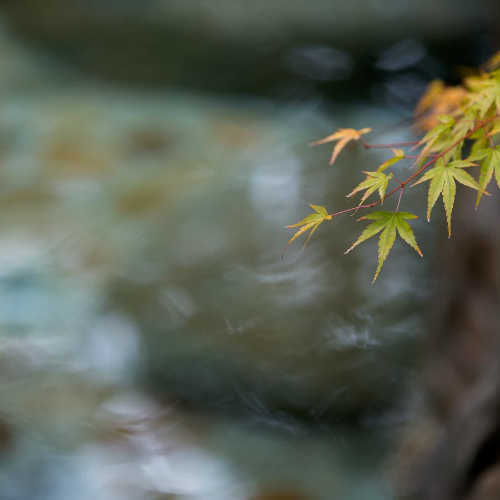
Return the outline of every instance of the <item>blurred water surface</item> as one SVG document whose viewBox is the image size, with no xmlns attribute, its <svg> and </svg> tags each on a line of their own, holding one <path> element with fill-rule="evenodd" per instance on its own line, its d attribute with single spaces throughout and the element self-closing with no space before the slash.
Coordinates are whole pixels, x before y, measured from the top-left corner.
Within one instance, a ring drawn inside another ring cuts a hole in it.
<svg viewBox="0 0 500 500">
<path fill-rule="evenodd" d="M 344 257 L 343 252 L 361 229 L 348 215 L 322 227 L 304 252 L 298 243 L 281 258 L 289 234 L 283 227 L 306 216 L 309 202 L 327 206 L 330 211 L 348 206 L 344 196 L 360 179 L 360 170 L 374 169 L 388 154 L 348 146 L 335 167 L 328 167 L 329 147 L 309 149 L 308 143 L 340 127 L 374 126 L 376 142 L 408 140 L 408 130 L 390 127 L 402 118 L 398 108 L 356 101 L 326 106 L 319 97 L 292 103 L 245 96 L 212 96 L 171 89 L 140 91 L 93 81 L 72 73 L 28 51 L 3 33 L 0 45 L 5 72 L 0 88 L 1 193 L 0 202 L 0 460 L 0 498 L 5 499 L 255 499 L 390 499 L 388 459 L 398 429 L 407 416 L 402 407 L 414 370 L 429 286 L 425 264 L 410 250 L 396 245 L 375 287 L 369 284 L 376 265 L 376 244 L 369 244 Z M 296 71 L 327 79 L 346 78 L 353 62 L 342 53 L 309 46 L 290 55 Z M 405 66 L 423 58 L 420 44 L 404 42 Z M 428 226 L 418 221 L 414 227 L 425 252 L 432 252 Z M 381 54 L 379 65 L 393 64 L 399 57 Z M 410 210 L 416 205 L 410 193 L 403 206 Z"/>
</svg>

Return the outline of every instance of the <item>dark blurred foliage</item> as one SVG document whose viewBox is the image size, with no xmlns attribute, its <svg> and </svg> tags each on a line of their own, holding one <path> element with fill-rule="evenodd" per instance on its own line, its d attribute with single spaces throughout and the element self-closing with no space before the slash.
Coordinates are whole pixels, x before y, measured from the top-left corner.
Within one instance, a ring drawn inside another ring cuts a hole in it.
<svg viewBox="0 0 500 500">
<path fill-rule="evenodd" d="M 280 98 L 303 99 L 314 95 L 334 99 L 349 95 L 367 99 L 374 92 L 389 94 L 395 103 L 413 102 L 429 78 L 437 76 L 452 81 L 459 77 L 458 67 L 477 67 L 500 43 L 498 26 L 500 3 L 494 0 L 467 1 L 463 0 L 380 1 L 362 0 L 343 2 L 336 0 L 295 1 L 271 0 L 246 1 L 122 0 L 4 0 L 3 5 L 11 29 L 37 47 L 52 52 L 70 65 L 98 77 L 131 85 L 160 87 L 166 85 L 228 93 L 248 93 Z"/>
</svg>

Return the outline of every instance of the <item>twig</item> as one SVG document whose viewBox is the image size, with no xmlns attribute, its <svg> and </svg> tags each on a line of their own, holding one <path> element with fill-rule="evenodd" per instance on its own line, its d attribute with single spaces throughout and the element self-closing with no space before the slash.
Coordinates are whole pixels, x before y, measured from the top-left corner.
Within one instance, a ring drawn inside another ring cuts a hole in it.
<svg viewBox="0 0 500 500">
<path fill-rule="evenodd" d="M 399 210 L 401 199 L 403 195 L 404 191 L 404 187 L 402 187 L 399 193 L 398 199 L 397 201 L 396 210 L 394 211 L 398 212 Z"/>
</svg>

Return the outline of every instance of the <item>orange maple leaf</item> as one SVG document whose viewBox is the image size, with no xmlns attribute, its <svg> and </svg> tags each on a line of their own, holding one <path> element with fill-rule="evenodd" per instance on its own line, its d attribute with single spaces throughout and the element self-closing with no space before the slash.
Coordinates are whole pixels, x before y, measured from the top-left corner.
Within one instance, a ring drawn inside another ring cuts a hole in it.
<svg viewBox="0 0 500 500">
<path fill-rule="evenodd" d="M 429 130 L 436 126 L 439 122 L 439 116 L 445 114 L 453 115 L 458 111 L 460 106 L 464 101 L 467 95 L 466 90 L 460 86 L 445 86 L 440 80 L 436 80 L 430 83 L 426 91 L 417 104 L 415 111 L 417 119 L 416 125 L 417 129 L 424 131 Z"/>
<path fill-rule="evenodd" d="M 342 150 L 350 141 L 355 140 L 359 140 L 363 134 L 369 133 L 371 130 L 371 128 L 365 128 L 358 130 L 350 128 L 345 129 L 340 129 L 333 134 L 326 137 L 320 140 L 313 142 L 309 145 L 314 146 L 331 142 L 338 141 L 334 148 L 329 164 L 332 165 Z"/>
</svg>

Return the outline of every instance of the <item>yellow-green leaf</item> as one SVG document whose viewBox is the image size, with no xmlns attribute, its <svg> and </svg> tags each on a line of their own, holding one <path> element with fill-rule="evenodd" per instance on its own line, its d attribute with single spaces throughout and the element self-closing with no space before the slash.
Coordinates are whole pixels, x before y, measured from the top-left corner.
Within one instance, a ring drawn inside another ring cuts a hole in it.
<svg viewBox="0 0 500 500">
<path fill-rule="evenodd" d="M 297 231 L 290 239 L 287 246 L 288 246 L 297 238 L 302 234 L 317 225 L 314 221 L 309 223 L 305 224 L 301 227 Z M 292 226 L 287 226 L 287 228 L 294 227 Z"/>
<path fill-rule="evenodd" d="M 430 180 L 428 195 L 427 212 L 427 220 L 429 221 L 433 207 L 441 194 L 442 197 L 447 221 L 449 238 L 451 235 L 451 222 L 452 214 L 456 192 L 456 181 L 477 191 L 482 194 L 488 194 L 481 185 L 467 172 L 463 169 L 476 165 L 470 159 L 460 160 L 445 163 L 441 157 L 436 162 L 434 167 L 423 175 L 413 186 L 421 183 Z"/>
<path fill-rule="evenodd" d="M 315 211 L 297 223 L 286 226 L 288 228 L 299 228 L 293 236 L 289 240 L 285 250 L 289 247 L 292 242 L 294 241 L 301 235 L 309 230 L 311 231 L 305 241 L 304 246 L 305 247 L 315 231 L 316 231 L 320 224 L 326 220 L 331 220 L 333 216 L 328 213 L 325 207 L 311 204 L 310 207 Z"/>
<path fill-rule="evenodd" d="M 327 211 L 325 207 L 311 204 L 309 206 L 316 212 L 326 217 L 328 215 Z"/>
<path fill-rule="evenodd" d="M 491 137 L 496 135 L 500 133 L 500 120 L 498 120 L 498 122 L 494 124 L 494 125 L 487 135 Z M 499 108 L 500 108 L 500 104 L 496 106 Z M 499 104 L 500 102 L 500 95 L 499 97 Z"/>
<path fill-rule="evenodd" d="M 368 239 L 380 233 L 378 245 L 378 259 L 377 268 L 372 283 L 375 282 L 394 243 L 397 234 L 422 257 L 422 253 L 416 241 L 413 231 L 406 221 L 417 218 L 416 215 L 406 212 L 392 212 L 378 211 L 366 215 L 358 220 L 373 220 L 363 231 L 356 241 L 346 250 L 346 254 L 350 252 L 354 248 Z"/>
<path fill-rule="evenodd" d="M 379 239 L 378 250 L 378 262 L 376 271 L 372 281 L 373 284 L 376 280 L 389 253 L 394 243 L 396 236 L 396 228 L 395 223 L 393 218 L 391 218 L 382 232 Z"/>
<path fill-rule="evenodd" d="M 495 168 L 495 177 L 497 184 L 497 185 L 500 189 L 500 165 L 497 165 Z"/>
<path fill-rule="evenodd" d="M 405 154 L 403 150 L 399 149 L 392 149 L 393 155 L 395 155 L 391 158 L 387 160 L 380 165 L 377 170 L 378 172 L 382 172 L 390 166 L 396 163 L 405 158 Z"/>
<path fill-rule="evenodd" d="M 399 236 L 410 246 L 417 252 L 420 257 L 423 257 L 422 251 L 420 249 L 418 245 L 413 231 L 410 225 L 401 217 L 396 217 L 396 226 Z"/>
<path fill-rule="evenodd" d="M 483 195 L 484 191 L 490 182 L 493 175 L 495 172 L 495 178 L 499 187 L 500 187 L 500 146 L 498 146 L 494 149 L 489 149 L 487 148 L 482 151 L 485 157 L 481 164 L 480 170 L 479 181 L 480 190 L 476 198 L 476 207 L 478 206 Z"/>
<path fill-rule="evenodd" d="M 376 220 L 370 224 L 366 227 L 358 238 L 344 253 L 346 254 L 353 250 L 357 246 L 365 241 L 379 233 L 385 226 L 387 222 L 387 218 L 383 218 Z"/>
<path fill-rule="evenodd" d="M 429 185 L 428 199 L 427 208 L 427 221 L 430 221 L 431 213 L 433 208 L 443 189 L 444 184 L 445 180 L 444 169 L 441 169 L 441 171 L 436 173 L 436 174 L 432 179 Z"/>
<path fill-rule="evenodd" d="M 417 160 L 418 161 L 434 151 L 441 150 L 441 151 L 446 149 L 454 143 L 452 134 L 448 134 L 455 123 L 454 119 L 450 117 L 446 117 L 446 119 L 438 125 L 433 128 L 419 141 L 418 146 L 425 145 L 421 152 L 419 154 Z"/>
<path fill-rule="evenodd" d="M 446 170 L 442 190 L 442 197 L 445 210 L 448 228 L 448 237 L 451 238 L 451 220 L 454 203 L 456 192 L 456 185 L 452 175 L 451 175 L 450 171 Z"/>
<path fill-rule="evenodd" d="M 351 197 L 362 190 L 366 190 L 359 203 L 359 206 L 372 194 L 376 191 L 378 191 L 381 202 L 383 202 L 389 181 L 394 175 L 391 173 L 387 175 L 379 171 L 364 171 L 367 177 L 346 196 Z"/>
<path fill-rule="evenodd" d="M 444 182 L 444 164 L 442 159 L 439 159 L 433 168 L 425 173 L 419 180 L 415 182 L 412 186 L 419 184 L 428 180 L 432 180 L 429 185 L 427 209 L 427 221 L 430 221 L 431 212 L 438 198 L 442 191 Z"/>
</svg>

